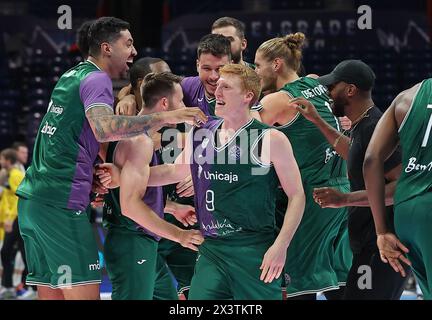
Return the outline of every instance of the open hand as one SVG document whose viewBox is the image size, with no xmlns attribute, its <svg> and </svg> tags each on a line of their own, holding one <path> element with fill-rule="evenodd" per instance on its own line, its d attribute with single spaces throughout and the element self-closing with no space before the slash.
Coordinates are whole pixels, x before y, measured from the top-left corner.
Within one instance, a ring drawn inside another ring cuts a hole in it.
<svg viewBox="0 0 432 320">
<path fill-rule="evenodd" d="M 279 246 L 277 244 L 273 244 L 267 251 L 264 256 L 260 269 L 262 272 L 260 278 L 260 280 L 266 283 L 271 283 L 275 279 L 279 278 L 283 270 L 286 260 L 286 252 L 287 252 L 285 247 Z"/>
<path fill-rule="evenodd" d="M 163 113 L 165 117 L 166 123 L 171 124 L 183 123 L 183 122 L 199 127 L 203 124 L 207 122 L 208 118 L 203 112 L 203 111 L 196 107 L 186 107 L 188 108 L 177 109 L 179 110 L 168 111 Z"/>
<path fill-rule="evenodd" d="M 389 263 L 393 269 L 397 272 L 401 273 L 404 278 L 406 275 L 405 271 L 401 263 L 402 262 L 410 266 L 411 266 L 411 262 L 403 255 L 409 252 L 408 248 L 405 247 L 393 233 L 386 233 L 377 236 L 377 244 L 380 254 L 381 260 L 385 263 Z"/>
<path fill-rule="evenodd" d="M 315 107 L 311 102 L 306 99 L 301 97 L 296 97 L 298 98 L 291 99 L 289 102 L 289 106 L 292 106 L 296 108 L 305 118 L 313 123 L 317 123 L 321 118 L 318 112 Z"/>
</svg>

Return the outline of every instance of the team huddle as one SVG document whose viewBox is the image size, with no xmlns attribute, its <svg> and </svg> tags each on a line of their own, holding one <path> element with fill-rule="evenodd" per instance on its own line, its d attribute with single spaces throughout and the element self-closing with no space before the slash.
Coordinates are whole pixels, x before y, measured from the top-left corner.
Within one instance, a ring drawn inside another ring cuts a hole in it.
<svg viewBox="0 0 432 320">
<path fill-rule="evenodd" d="M 376 74 L 361 60 L 344 60 L 328 75 L 303 74 L 302 49 L 306 41 L 304 33 L 297 33 L 267 40 L 257 48 L 253 65 L 244 61 L 242 53 L 247 47 L 243 23 L 225 16 L 212 23 L 211 32 L 200 39 L 197 50 L 197 76 L 180 77 L 171 73 L 169 65 L 160 58 L 146 57 L 133 62 L 136 52 L 127 22 L 111 17 L 103 17 L 82 26 L 79 46 L 86 60 L 64 73 L 53 90 L 48 110 L 42 121 L 35 143 L 32 163 L 17 191 L 19 226 L 24 242 L 28 266 L 27 284 L 37 285 L 39 299 L 99 299 L 101 278 L 98 250 L 88 215 L 90 205 L 103 207 L 103 223 L 107 230 L 103 253 L 109 278 L 112 284 L 112 299 L 204 300 L 223 299 L 246 300 L 316 299 L 316 293 L 323 292 L 327 299 L 400 299 L 408 273 L 413 271 L 426 299 L 432 298 L 432 258 L 428 233 L 429 223 L 430 158 L 427 149 L 431 126 L 429 106 L 432 102 L 432 81 L 428 79 L 399 95 L 383 116 L 370 97 Z M 114 97 L 112 81 L 129 69 L 130 83 Z M 372 271 L 371 285 L 359 286 L 359 267 L 367 265 Z"/>
</svg>

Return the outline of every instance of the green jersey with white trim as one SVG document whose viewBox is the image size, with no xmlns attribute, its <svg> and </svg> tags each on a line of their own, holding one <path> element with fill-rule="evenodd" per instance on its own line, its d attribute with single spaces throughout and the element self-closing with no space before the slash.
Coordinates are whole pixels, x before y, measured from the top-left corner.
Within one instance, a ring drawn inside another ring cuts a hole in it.
<svg viewBox="0 0 432 320">
<path fill-rule="evenodd" d="M 99 150 L 99 144 L 95 137 L 84 112 L 95 106 L 106 106 L 112 109 L 113 102 L 112 83 L 108 75 L 91 62 L 86 61 L 72 68 L 61 76 L 52 93 L 47 112 L 43 118 L 35 142 L 32 163 L 28 169 L 25 178 L 16 192 L 19 196 L 63 208 L 84 211 L 90 202 L 90 195 L 93 178 L 93 166 Z"/>
<path fill-rule="evenodd" d="M 275 208 L 276 192 L 279 181 L 273 166 L 260 163 L 260 155 L 262 147 L 262 137 L 271 127 L 252 119 L 236 132 L 234 136 L 226 143 L 221 145 L 217 140 L 218 132 L 222 125 L 223 119 L 212 118 L 202 128 L 194 130 L 193 137 L 194 152 L 192 157 L 191 172 L 195 190 L 195 207 L 201 230 L 205 237 L 219 238 L 236 237 L 245 237 L 254 241 L 262 241 L 259 235 L 271 238 L 275 236 Z"/>
<path fill-rule="evenodd" d="M 347 178 L 347 171 L 346 162 L 339 156 L 320 131 L 314 124 L 305 118 L 298 112 L 294 119 L 288 123 L 276 128 L 285 134 L 289 139 L 302 176 L 303 183 L 309 185 L 321 185 L 333 178 Z M 313 103 L 319 114 L 322 118 L 334 128 L 340 131 L 340 126 L 338 120 L 333 114 L 330 105 L 330 100 L 327 89 L 323 86 L 315 79 L 308 77 L 302 77 L 295 81 L 285 85 L 281 90 L 293 97 L 303 97 Z"/>
<path fill-rule="evenodd" d="M 422 82 L 413 100 L 412 104 L 399 129 L 399 135 L 402 152 L 402 160 L 403 170 L 398 180 L 394 199 L 395 205 L 430 191 L 432 186 L 432 140 L 430 137 L 432 126 L 432 77 Z"/>
</svg>

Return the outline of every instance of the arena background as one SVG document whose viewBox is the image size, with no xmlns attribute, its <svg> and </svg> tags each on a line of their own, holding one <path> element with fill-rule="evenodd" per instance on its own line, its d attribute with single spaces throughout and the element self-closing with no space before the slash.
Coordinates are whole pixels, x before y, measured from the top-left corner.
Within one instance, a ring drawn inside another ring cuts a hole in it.
<svg viewBox="0 0 432 320">
<path fill-rule="evenodd" d="M 245 22 L 248 45 L 244 60 L 253 62 L 255 50 L 261 43 L 269 38 L 299 31 L 304 32 L 309 40 L 305 50 L 303 62 L 307 73 L 321 74 L 330 72 L 337 63 L 348 58 L 362 59 L 372 67 L 377 76 L 373 97 L 378 107 L 385 110 L 397 93 L 432 75 L 431 29 L 432 13 L 432 0 L 393 1 L 319 0 L 306 1 L 268 0 L 213 1 L 209 0 L 168 0 L 151 2 L 135 0 L 117 1 L 113 0 L 41 1 L 32 0 L 28 1 L 13 0 L 0 2 L 0 150 L 9 146 L 15 141 L 27 142 L 31 153 L 35 137 L 42 117 L 47 108 L 51 91 L 60 75 L 81 60 L 75 41 L 76 31 L 83 21 L 103 16 L 115 16 L 131 22 L 131 30 L 138 53 L 137 59 L 144 56 L 160 57 L 168 62 L 174 73 L 186 76 L 195 75 L 196 44 L 201 37 L 210 32 L 211 23 L 220 16 L 232 16 Z M 370 5 L 372 16 L 371 29 L 359 29 L 357 22 L 363 13 L 356 12 L 361 5 Z M 71 29 L 59 29 L 58 21 L 62 14 L 58 9 L 62 4 L 71 7 Z M 96 222 L 95 229 L 102 244 L 104 236 L 103 229 Z M 124 78 L 114 82 L 115 90 L 127 82 Z M 109 291 L 108 283 L 102 290 Z"/>
<path fill-rule="evenodd" d="M 385 109 L 398 92 L 431 75 L 432 71 L 432 54 L 430 50 L 432 0 L 413 0 L 403 3 L 384 0 L 379 1 L 321 0 L 303 1 L 251 0 L 233 1 L 177 0 L 154 1 L 151 5 L 139 0 L 116 1 L 80 0 L 71 2 L 51 0 L 35 1 L 1 1 L 0 6 L 0 28 L 1 32 L 0 57 L 0 148 L 8 147 L 11 141 L 22 140 L 28 143 L 31 149 L 42 114 L 47 109 L 50 92 L 59 76 L 70 67 L 78 62 L 81 58 L 74 43 L 76 31 L 83 21 L 106 15 L 113 15 L 129 21 L 139 57 L 146 56 L 161 57 L 167 61 L 175 73 L 182 75 L 195 75 L 196 44 L 200 37 L 209 32 L 212 21 L 221 16 L 228 15 L 233 16 L 245 22 L 248 46 L 244 60 L 253 62 L 255 50 L 260 43 L 272 37 L 298 31 L 304 32 L 310 41 L 304 52 L 304 64 L 307 72 L 321 74 L 329 72 L 339 61 L 348 58 L 361 58 L 373 68 L 377 76 L 377 81 L 373 96 L 379 108 Z M 372 8 L 372 29 L 359 30 L 357 22 L 361 15 L 357 11 L 358 6 L 367 4 Z M 65 4 L 69 5 L 72 13 L 72 29 L 59 29 L 57 23 L 61 14 L 57 13 L 58 8 Z M 117 88 L 122 83 L 114 83 Z"/>
</svg>

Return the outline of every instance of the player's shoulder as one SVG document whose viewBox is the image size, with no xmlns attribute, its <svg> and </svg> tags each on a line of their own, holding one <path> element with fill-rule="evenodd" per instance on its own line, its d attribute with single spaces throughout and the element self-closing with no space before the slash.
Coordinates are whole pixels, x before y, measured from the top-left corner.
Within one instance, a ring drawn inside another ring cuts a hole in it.
<svg viewBox="0 0 432 320">
<path fill-rule="evenodd" d="M 101 83 L 111 82 L 111 80 L 107 73 L 103 71 L 99 70 L 93 70 L 85 74 L 81 80 L 82 83 L 98 83 L 103 82 Z"/>
<path fill-rule="evenodd" d="M 80 93 L 81 95 L 85 94 L 89 94 L 95 90 L 99 90 L 112 92 L 112 82 L 110 78 L 106 72 L 98 70 L 94 70 L 84 75 L 81 75 L 79 81 Z"/>
<path fill-rule="evenodd" d="M 410 101 L 413 99 L 416 93 L 420 88 L 422 85 L 424 81 L 422 81 L 407 89 L 399 93 L 394 100 L 395 103 L 400 103 Z"/>
<path fill-rule="evenodd" d="M 412 104 L 416 96 L 416 95 L 423 83 L 423 81 L 421 82 L 416 84 L 410 88 L 403 91 L 398 94 L 393 101 L 389 108 L 392 112 L 395 112 L 397 118 L 401 117 L 403 118 L 408 111 Z"/>
<path fill-rule="evenodd" d="M 283 157 L 288 157 L 288 153 L 290 148 L 290 144 L 288 138 L 280 131 L 271 127 L 270 129 L 266 131 L 262 139 L 263 143 L 263 149 L 268 150 L 271 157 L 278 155 L 283 155 Z"/>
<path fill-rule="evenodd" d="M 279 147 L 284 141 L 288 140 L 288 139 L 285 134 L 278 130 L 270 127 L 266 130 L 264 135 L 263 137 L 263 141 L 265 144 L 270 143 L 271 146 Z"/>
<path fill-rule="evenodd" d="M 83 61 L 85 62 L 81 62 L 63 73 L 62 77 L 72 78 L 76 78 L 82 81 L 86 79 L 91 75 L 93 79 L 93 77 L 98 78 L 96 79 L 106 78 L 110 79 L 107 73 L 100 69 L 97 65 L 92 62 L 88 61 Z"/>
<path fill-rule="evenodd" d="M 116 153 L 120 152 L 124 155 L 126 156 L 132 154 L 143 154 L 150 151 L 153 151 L 153 144 L 152 140 L 148 135 L 144 134 L 138 136 L 123 140 L 118 143 Z"/>
<path fill-rule="evenodd" d="M 146 134 L 144 134 L 125 140 L 128 141 L 129 141 L 132 147 L 136 147 L 137 149 L 142 150 L 147 152 L 149 150 L 153 150 L 153 143 L 151 137 Z"/>
<path fill-rule="evenodd" d="M 186 77 L 182 79 L 181 84 L 183 90 L 190 90 L 194 88 L 198 88 L 201 84 L 201 80 L 200 80 L 199 76 L 195 76 L 191 77 Z"/>
<path fill-rule="evenodd" d="M 116 165 L 122 166 L 126 161 L 130 161 L 133 163 L 141 163 L 144 161 L 149 161 L 154 152 L 152 139 L 148 136 L 144 134 L 138 136 L 120 141 L 117 145 L 115 152 L 115 161 Z"/>
<path fill-rule="evenodd" d="M 270 128 L 267 133 L 270 138 L 276 140 L 274 141 L 279 142 L 283 140 L 287 140 L 288 139 L 284 133 L 279 130 L 278 130 L 274 128 Z"/>
<path fill-rule="evenodd" d="M 288 101 L 292 99 L 290 95 L 283 91 L 276 91 L 278 92 L 271 93 L 265 96 L 261 99 L 260 103 L 266 107 L 269 106 L 276 106 L 283 105 Z"/>
</svg>

